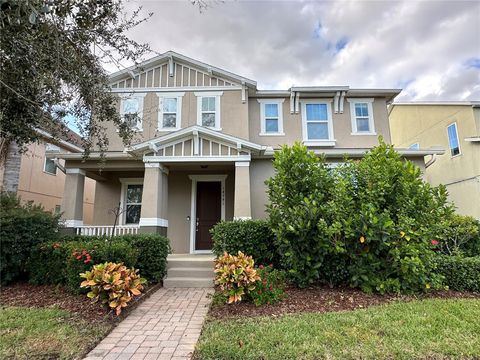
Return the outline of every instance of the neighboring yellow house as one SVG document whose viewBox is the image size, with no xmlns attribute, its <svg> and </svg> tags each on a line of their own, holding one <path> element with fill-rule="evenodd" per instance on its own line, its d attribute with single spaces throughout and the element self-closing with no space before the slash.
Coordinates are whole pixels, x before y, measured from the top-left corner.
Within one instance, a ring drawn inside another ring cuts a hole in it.
<svg viewBox="0 0 480 360">
<path fill-rule="evenodd" d="M 27 151 L 22 154 L 9 154 L 11 159 L 18 159 L 7 164 L 8 170 L 6 171 L 5 163 L 0 166 L 0 185 L 5 189 L 9 191 L 15 191 L 24 203 L 31 201 L 35 204 L 41 204 L 47 211 L 58 212 L 63 212 L 62 205 L 66 175 L 61 170 L 64 164 L 64 160 L 59 160 L 60 169 L 56 164 L 55 160 L 46 157 L 46 153 L 79 153 L 84 151 L 78 146 L 79 142 L 79 136 L 70 131 L 68 132 L 69 140 L 52 140 L 48 133 L 38 130 L 41 140 L 37 143 L 33 143 L 27 146 Z M 85 224 L 89 224 L 93 223 L 93 210 L 95 190 L 95 180 L 91 179 L 86 179 L 83 203 Z M 6 186 L 6 176 L 8 178 L 10 186 Z"/>
<path fill-rule="evenodd" d="M 428 182 L 433 185 L 444 184 L 449 192 L 449 197 L 455 204 L 459 213 L 473 216 L 480 219 L 480 101 L 473 102 L 423 102 L 393 103 L 389 109 L 389 115 L 392 143 L 398 147 L 409 147 L 413 149 L 420 149 L 439 146 L 447 149 L 444 155 L 432 158 L 436 155 L 427 156 L 426 161 L 427 166 L 425 175 Z"/>
</svg>

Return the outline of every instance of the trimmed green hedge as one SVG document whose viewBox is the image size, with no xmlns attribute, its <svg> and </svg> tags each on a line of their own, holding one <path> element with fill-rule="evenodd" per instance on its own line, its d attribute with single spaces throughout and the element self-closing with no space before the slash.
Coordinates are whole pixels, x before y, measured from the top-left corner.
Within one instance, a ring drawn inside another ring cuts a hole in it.
<svg viewBox="0 0 480 360">
<path fill-rule="evenodd" d="M 453 256 L 440 255 L 436 258 L 437 272 L 445 277 L 444 284 L 448 286 L 450 290 L 480 292 L 480 256 L 473 257 Z"/>
<path fill-rule="evenodd" d="M 30 282 L 37 284 L 64 284 L 71 292 L 80 292 L 79 285 L 81 281 L 79 274 L 88 270 L 95 264 L 106 262 L 123 262 L 126 266 L 138 268 L 141 276 L 154 283 L 162 280 L 166 273 L 166 259 L 170 251 L 169 241 L 166 237 L 154 234 L 140 234 L 119 236 L 112 239 L 101 237 L 91 237 L 83 236 L 65 237 L 60 241 L 43 243 L 34 248 L 31 252 L 29 264 Z"/>
<path fill-rule="evenodd" d="M 0 193 L 0 276 L 2 285 L 25 278 L 27 270 L 27 263 L 31 249 L 43 242 L 58 239 L 58 227 L 59 215 L 46 211 L 40 206 L 29 203 L 21 205 L 19 198 L 14 194 L 8 193 Z"/>
<path fill-rule="evenodd" d="M 237 254 L 239 250 L 248 255 L 252 256 L 256 264 L 262 264 L 266 265 L 273 264 L 276 266 L 278 263 L 278 257 L 276 248 L 274 244 L 274 236 L 267 221 L 263 220 L 238 220 L 234 221 L 223 221 L 214 226 L 211 231 L 213 239 L 213 253 L 218 256 L 223 255 L 224 251 L 233 254 Z"/>
</svg>

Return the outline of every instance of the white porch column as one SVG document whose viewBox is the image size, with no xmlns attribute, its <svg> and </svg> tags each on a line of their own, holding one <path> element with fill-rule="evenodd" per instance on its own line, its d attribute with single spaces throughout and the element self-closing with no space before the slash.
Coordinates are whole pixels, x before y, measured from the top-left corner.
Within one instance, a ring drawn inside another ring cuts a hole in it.
<svg viewBox="0 0 480 360">
<path fill-rule="evenodd" d="M 234 201 L 234 219 L 251 219 L 251 203 L 250 180 L 250 161 L 242 161 L 240 162 L 235 162 L 235 178 Z"/>
<path fill-rule="evenodd" d="M 168 209 L 168 169 L 164 167 L 159 163 L 145 163 L 145 170 L 143 188 L 140 224 L 140 232 L 147 233 L 160 233 L 166 236 L 168 225 L 167 215 Z"/>
<path fill-rule="evenodd" d="M 73 228 L 83 225 L 83 203 L 84 195 L 85 171 L 77 168 L 67 168 L 64 189 L 64 194 L 62 202 L 63 219 L 67 228 Z"/>
</svg>

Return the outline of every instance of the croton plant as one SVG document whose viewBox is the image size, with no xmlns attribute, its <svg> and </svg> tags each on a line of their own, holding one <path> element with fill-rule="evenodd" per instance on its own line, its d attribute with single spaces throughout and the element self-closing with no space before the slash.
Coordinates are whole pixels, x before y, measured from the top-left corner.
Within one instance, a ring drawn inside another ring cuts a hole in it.
<svg viewBox="0 0 480 360">
<path fill-rule="evenodd" d="M 129 269 L 122 263 L 117 263 L 107 262 L 93 266 L 92 270 L 79 275 L 85 279 L 80 286 L 86 288 L 88 287 L 92 290 L 86 295 L 90 298 L 101 302 L 113 310 L 113 308 L 118 316 L 124 307 L 136 296 L 140 295 L 144 287 L 145 279 L 140 277 L 137 270 L 133 268 Z"/>
<path fill-rule="evenodd" d="M 222 291 L 228 298 L 227 302 L 231 304 L 242 300 L 242 296 L 253 290 L 255 287 L 255 283 L 260 279 L 254 267 L 254 261 L 252 257 L 246 255 L 239 251 L 237 255 L 231 255 L 226 252 L 221 256 L 216 259 L 215 268 L 215 284 L 219 286 Z"/>
</svg>

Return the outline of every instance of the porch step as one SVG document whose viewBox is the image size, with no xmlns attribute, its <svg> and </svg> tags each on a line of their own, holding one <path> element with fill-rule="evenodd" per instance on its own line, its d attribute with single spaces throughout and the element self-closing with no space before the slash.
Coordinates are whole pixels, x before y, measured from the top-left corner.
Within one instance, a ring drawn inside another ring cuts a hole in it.
<svg viewBox="0 0 480 360">
<path fill-rule="evenodd" d="M 167 276 L 163 282 L 164 287 L 168 288 L 179 287 L 213 287 L 214 273 L 214 256 L 209 254 L 208 255 L 200 254 L 173 254 L 168 256 L 167 261 Z"/>
</svg>

